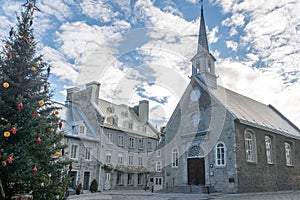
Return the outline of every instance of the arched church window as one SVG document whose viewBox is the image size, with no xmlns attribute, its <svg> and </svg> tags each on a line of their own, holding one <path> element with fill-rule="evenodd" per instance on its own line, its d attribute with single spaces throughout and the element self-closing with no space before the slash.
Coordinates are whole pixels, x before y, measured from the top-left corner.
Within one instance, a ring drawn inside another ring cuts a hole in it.
<svg viewBox="0 0 300 200">
<path fill-rule="evenodd" d="M 199 157 L 203 157 L 204 155 L 204 153 L 201 147 L 199 146 L 201 145 L 195 145 L 191 147 L 190 148 L 188 152 L 188 157 L 190 158 Z"/>
<path fill-rule="evenodd" d="M 225 166 L 226 164 L 226 147 L 224 143 L 222 142 L 218 142 L 216 146 L 216 165 L 219 166 Z"/>
</svg>

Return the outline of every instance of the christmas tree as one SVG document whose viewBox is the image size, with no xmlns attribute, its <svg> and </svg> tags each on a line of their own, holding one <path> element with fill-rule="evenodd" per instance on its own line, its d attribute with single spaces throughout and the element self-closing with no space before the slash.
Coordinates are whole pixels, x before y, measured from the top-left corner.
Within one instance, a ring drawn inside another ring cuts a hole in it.
<svg viewBox="0 0 300 200">
<path fill-rule="evenodd" d="M 59 119 L 59 110 L 51 100 L 53 94 L 48 81 L 50 71 L 50 67 L 43 59 L 42 55 L 37 55 L 36 50 L 37 41 L 35 39 L 33 31 L 33 14 L 38 11 L 35 0 L 28 0 L 22 7 L 21 15 L 17 19 L 16 27 L 12 27 L 7 37 L 3 39 L 3 48 L 0 55 L 0 165 L 0 198 L 10 199 L 14 194 L 31 194 L 34 199 L 64 199 L 66 189 L 68 182 L 67 174 L 69 162 L 65 159 L 64 152 L 65 147 L 62 143 L 63 134 L 60 130 L 63 122 Z"/>
</svg>

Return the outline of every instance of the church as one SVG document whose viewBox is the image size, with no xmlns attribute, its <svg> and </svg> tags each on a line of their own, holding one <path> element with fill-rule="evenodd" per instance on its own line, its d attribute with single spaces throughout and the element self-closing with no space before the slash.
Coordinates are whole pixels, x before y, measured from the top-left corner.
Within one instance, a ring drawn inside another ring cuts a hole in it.
<svg viewBox="0 0 300 200">
<path fill-rule="evenodd" d="M 218 85 L 215 70 L 215 58 L 210 52 L 207 37 L 203 9 L 202 5 L 197 53 L 191 60 L 192 74 L 188 85 L 163 131 L 165 137 L 159 148 L 163 157 L 163 168 L 154 175 L 163 179 L 163 190 L 171 192 L 214 192 L 234 193 L 276 191 L 283 190 L 300 190 L 300 130 L 273 106 L 264 104 L 230 90 Z"/>
</svg>

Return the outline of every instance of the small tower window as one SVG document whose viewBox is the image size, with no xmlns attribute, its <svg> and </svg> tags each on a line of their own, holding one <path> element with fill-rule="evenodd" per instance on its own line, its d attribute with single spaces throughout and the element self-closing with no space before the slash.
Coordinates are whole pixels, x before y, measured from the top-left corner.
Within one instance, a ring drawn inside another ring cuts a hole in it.
<svg viewBox="0 0 300 200">
<path fill-rule="evenodd" d="M 207 71 L 210 73 L 212 73 L 212 64 L 210 60 L 208 62 L 208 66 Z"/>
<path fill-rule="evenodd" d="M 199 60 L 196 64 L 196 73 L 199 74 L 200 70 L 200 65 Z"/>
</svg>

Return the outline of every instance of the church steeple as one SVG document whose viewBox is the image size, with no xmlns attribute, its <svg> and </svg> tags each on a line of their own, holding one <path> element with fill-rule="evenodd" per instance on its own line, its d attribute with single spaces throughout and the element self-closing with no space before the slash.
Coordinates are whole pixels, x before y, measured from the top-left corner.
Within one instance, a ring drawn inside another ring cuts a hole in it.
<svg viewBox="0 0 300 200">
<path fill-rule="evenodd" d="M 207 50 L 205 51 L 209 52 L 207 36 L 206 31 L 206 27 L 204 18 L 203 9 L 203 0 L 201 2 L 201 15 L 200 24 L 198 40 L 198 47 L 197 52 L 201 51 L 202 50 Z"/>
<path fill-rule="evenodd" d="M 210 89 L 214 89 L 217 88 L 217 78 L 215 74 L 215 62 L 216 60 L 213 55 L 209 52 L 208 41 L 206 31 L 206 27 L 204 18 L 203 5 L 203 0 L 200 0 L 201 4 L 201 15 L 199 31 L 198 42 L 197 47 L 197 51 L 196 55 L 192 58 L 192 77 L 199 77 Z"/>
</svg>

